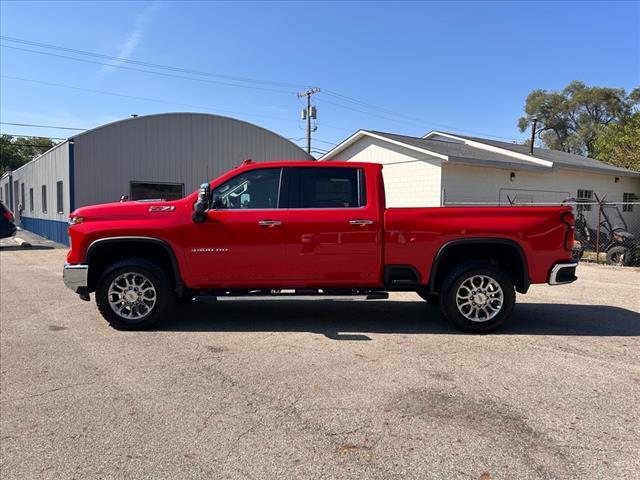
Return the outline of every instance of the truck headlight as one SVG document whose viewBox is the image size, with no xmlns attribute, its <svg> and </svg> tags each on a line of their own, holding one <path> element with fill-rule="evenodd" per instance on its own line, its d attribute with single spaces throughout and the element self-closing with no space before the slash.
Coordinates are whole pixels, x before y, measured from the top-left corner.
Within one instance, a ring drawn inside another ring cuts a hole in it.
<svg viewBox="0 0 640 480">
<path fill-rule="evenodd" d="M 79 216 L 69 217 L 69 225 L 74 225 L 78 224 L 83 223 L 84 219 L 83 217 Z"/>
</svg>

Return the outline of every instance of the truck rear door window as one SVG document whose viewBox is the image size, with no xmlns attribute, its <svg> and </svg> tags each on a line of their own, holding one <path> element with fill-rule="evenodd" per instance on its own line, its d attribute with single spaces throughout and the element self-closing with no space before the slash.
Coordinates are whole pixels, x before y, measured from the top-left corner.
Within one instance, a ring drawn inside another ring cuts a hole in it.
<svg viewBox="0 0 640 480">
<path fill-rule="evenodd" d="M 296 173 L 293 177 L 291 208 L 311 208 L 318 209 L 355 208 L 364 206 L 365 202 L 364 187 L 364 177 L 360 168 L 317 168 L 298 168 Z"/>
</svg>

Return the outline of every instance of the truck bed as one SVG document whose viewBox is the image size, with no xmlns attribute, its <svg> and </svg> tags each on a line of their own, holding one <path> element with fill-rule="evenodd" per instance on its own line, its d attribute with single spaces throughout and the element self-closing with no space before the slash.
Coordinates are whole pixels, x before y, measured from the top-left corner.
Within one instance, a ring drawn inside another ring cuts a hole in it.
<svg viewBox="0 0 640 480">
<path fill-rule="evenodd" d="M 563 213 L 572 211 L 570 207 L 518 207 L 508 206 L 486 207 L 466 207 L 401 208 L 387 208 L 384 213 L 384 264 L 389 265 L 413 265 L 419 273 L 422 279 L 428 279 L 431 273 L 431 266 L 438 254 L 444 246 L 452 243 L 475 242 L 479 243 L 484 239 L 501 239 L 519 246 L 525 252 L 535 252 L 535 255 L 525 255 L 531 283 L 543 283 L 547 281 L 549 273 L 549 265 L 570 258 L 570 252 L 563 248 L 567 227 L 559 221 Z"/>
</svg>

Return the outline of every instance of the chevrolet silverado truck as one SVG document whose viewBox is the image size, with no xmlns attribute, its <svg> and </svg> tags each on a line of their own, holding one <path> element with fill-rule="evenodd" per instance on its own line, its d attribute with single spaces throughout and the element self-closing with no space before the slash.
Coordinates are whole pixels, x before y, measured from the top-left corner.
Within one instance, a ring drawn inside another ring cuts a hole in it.
<svg viewBox="0 0 640 480">
<path fill-rule="evenodd" d="M 247 161 L 184 198 L 173 201 L 127 201 L 79 208 L 69 216 L 70 247 L 63 273 L 64 283 L 86 301 L 93 291 L 99 312 L 116 329 L 141 329 L 150 327 L 169 313 L 175 304 L 185 303 L 200 295 L 222 296 L 291 294 L 383 296 L 390 291 L 413 291 L 428 302 L 438 303 L 444 316 L 467 332 L 492 332 L 511 316 L 515 301 L 515 292 L 526 293 L 532 283 L 565 284 L 575 281 L 576 262 L 572 261 L 574 218 L 570 207 L 470 207 L 386 208 L 382 166 L 368 163 L 288 161 L 255 163 Z"/>
</svg>

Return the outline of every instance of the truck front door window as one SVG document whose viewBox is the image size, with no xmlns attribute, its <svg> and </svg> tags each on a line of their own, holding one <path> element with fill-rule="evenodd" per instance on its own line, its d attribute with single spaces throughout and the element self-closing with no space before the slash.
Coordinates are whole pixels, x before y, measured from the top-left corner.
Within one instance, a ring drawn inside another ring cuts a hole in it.
<svg viewBox="0 0 640 480">
<path fill-rule="evenodd" d="M 274 169 L 265 169 L 253 170 L 239 175 L 226 182 L 222 185 L 214 189 L 212 196 L 214 209 L 273 209 L 278 208 L 279 204 L 278 200 L 281 180 L 282 169 L 276 168 Z"/>
</svg>

